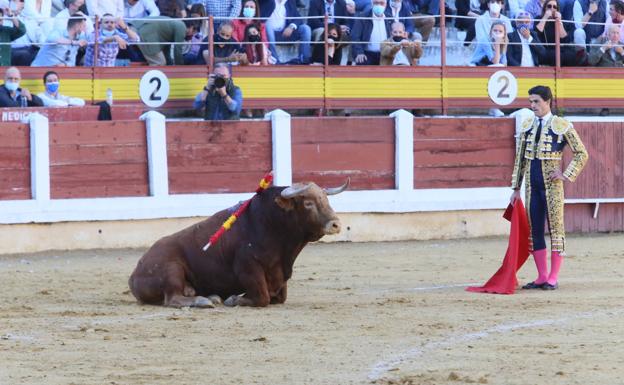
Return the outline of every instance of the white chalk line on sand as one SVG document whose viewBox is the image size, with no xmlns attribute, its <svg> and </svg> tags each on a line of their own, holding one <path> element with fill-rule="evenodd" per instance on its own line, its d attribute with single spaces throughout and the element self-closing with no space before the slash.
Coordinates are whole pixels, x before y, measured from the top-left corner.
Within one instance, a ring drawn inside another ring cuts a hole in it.
<svg viewBox="0 0 624 385">
<path fill-rule="evenodd" d="M 478 286 L 478 283 L 461 283 L 459 284 L 438 285 L 432 286 L 427 286 L 407 288 L 395 287 L 397 288 L 389 288 L 378 290 L 368 290 L 364 292 L 367 294 L 392 293 L 406 292 L 410 292 L 431 291 L 448 289 L 462 287 L 474 286 Z"/>
<path fill-rule="evenodd" d="M 373 366 L 368 375 L 369 380 L 378 380 L 391 369 L 416 358 L 427 352 L 449 347 L 471 341 L 482 339 L 488 337 L 493 334 L 500 334 L 519 329 L 531 329 L 539 327 L 564 324 L 574 320 L 595 318 L 607 316 L 608 317 L 616 316 L 624 313 L 624 308 L 617 308 L 606 311 L 600 311 L 580 313 L 566 317 L 555 319 L 545 319 L 522 323 L 518 323 L 502 324 L 480 331 L 458 335 L 452 335 L 442 340 L 428 343 L 418 348 L 412 348 L 390 359 L 378 362 Z"/>
</svg>

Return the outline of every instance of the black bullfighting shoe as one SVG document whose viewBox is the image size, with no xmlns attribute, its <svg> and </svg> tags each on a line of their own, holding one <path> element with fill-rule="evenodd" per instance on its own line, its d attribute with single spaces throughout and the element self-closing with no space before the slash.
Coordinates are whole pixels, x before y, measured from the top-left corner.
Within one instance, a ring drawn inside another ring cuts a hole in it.
<svg viewBox="0 0 624 385">
<path fill-rule="evenodd" d="M 548 284 L 547 283 L 537 284 L 534 282 L 530 282 L 521 287 L 523 288 L 521 289 L 542 289 L 544 285 Z"/>
<path fill-rule="evenodd" d="M 541 288 L 544 290 L 556 290 L 558 287 L 558 283 L 553 284 L 555 285 L 548 283 L 544 283 Z"/>
</svg>

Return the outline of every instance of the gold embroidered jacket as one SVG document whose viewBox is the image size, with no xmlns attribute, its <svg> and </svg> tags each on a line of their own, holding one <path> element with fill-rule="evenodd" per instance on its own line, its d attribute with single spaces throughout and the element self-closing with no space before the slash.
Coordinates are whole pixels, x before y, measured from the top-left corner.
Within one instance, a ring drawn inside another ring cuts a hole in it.
<svg viewBox="0 0 624 385">
<path fill-rule="evenodd" d="M 573 153 L 573 158 L 565 170 L 563 174 L 569 181 L 574 182 L 584 167 L 588 159 L 588 154 L 583 144 L 573 126 L 570 122 L 560 117 L 552 115 L 543 125 L 540 137 L 535 147 L 535 138 L 538 125 L 538 119 L 532 117 L 525 119 L 521 126 L 521 131 L 519 140 L 516 149 L 516 154 L 512 176 L 512 188 L 516 189 L 520 188 L 530 160 L 534 159 L 558 161 L 556 163 L 560 165 L 563 155 L 563 149 L 567 143 Z"/>
</svg>

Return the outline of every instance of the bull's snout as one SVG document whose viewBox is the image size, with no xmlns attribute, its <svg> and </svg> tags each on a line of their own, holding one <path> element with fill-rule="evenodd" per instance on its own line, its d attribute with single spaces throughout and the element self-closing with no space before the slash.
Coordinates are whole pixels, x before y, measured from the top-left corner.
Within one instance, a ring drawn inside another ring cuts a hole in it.
<svg viewBox="0 0 624 385">
<path fill-rule="evenodd" d="M 327 235 L 336 234 L 340 233 L 341 229 L 341 224 L 339 219 L 333 219 L 335 220 L 331 220 L 325 224 L 324 230 L 324 234 Z"/>
</svg>

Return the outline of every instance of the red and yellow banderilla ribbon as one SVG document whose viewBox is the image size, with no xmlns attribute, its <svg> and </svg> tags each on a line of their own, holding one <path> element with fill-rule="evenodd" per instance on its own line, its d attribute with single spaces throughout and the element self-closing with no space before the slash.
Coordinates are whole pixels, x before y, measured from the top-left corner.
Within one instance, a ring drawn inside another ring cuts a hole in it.
<svg viewBox="0 0 624 385">
<path fill-rule="evenodd" d="M 221 237 L 225 231 L 229 230 L 233 224 L 242 213 L 246 210 L 249 205 L 251 201 L 252 197 L 239 206 L 239 207 L 222 225 L 210 238 L 208 243 L 203 247 L 203 251 L 205 251 Z M 259 185 L 255 192 L 257 194 L 259 194 L 270 186 L 273 180 L 273 176 L 272 172 L 268 172 L 259 183 Z"/>
</svg>

